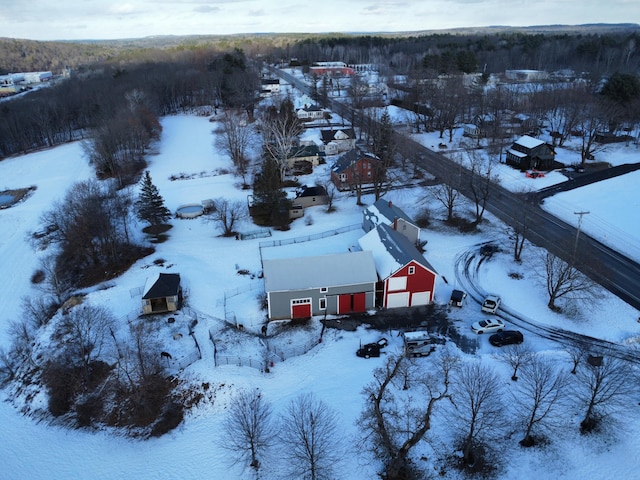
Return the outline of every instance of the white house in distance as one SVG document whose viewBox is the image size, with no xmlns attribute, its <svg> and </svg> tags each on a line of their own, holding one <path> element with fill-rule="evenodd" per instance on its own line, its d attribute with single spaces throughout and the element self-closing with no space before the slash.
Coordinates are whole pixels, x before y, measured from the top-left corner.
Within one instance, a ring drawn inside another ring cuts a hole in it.
<svg viewBox="0 0 640 480">
<path fill-rule="evenodd" d="M 375 286 L 378 279 L 372 253 L 367 251 L 283 259 L 264 259 L 263 264 L 263 273 L 268 305 L 268 319 L 300 319 L 318 315 L 363 313 L 375 306 Z"/>
<path fill-rule="evenodd" d="M 414 244 L 418 244 L 419 241 L 420 229 L 410 217 L 405 212 L 390 201 L 380 198 L 373 205 L 369 206 L 363 210 L 363 221 L 362 226 L 364 231 L 368 232 L 375 228 L 377 225 L 384 224 L 388 225 L 405 236 Z"/>
</svg>

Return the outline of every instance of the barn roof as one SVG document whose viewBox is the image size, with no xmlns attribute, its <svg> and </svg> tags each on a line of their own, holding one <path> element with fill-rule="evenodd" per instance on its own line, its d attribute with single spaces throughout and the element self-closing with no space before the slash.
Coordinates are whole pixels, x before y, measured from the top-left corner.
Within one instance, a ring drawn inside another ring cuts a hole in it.
<svg viewBox="0 0 640 480">
<path fill-rule="evenodd" d="M 392 224 L 396 218 L 404 220 L 412 224 L 415 223 L 403 210 L 395 205 L 390 201 L 385 200 L 384 198 L 380 198 L 372 205 L 366 208 L 363 214 L 376 225 L 382 223 Z"/>
<path fill-rule="evenodd" d="M 359 245 L 363 250 L 372 252 L 377 272 L 381 279 L 385 279 L 412 261 L 416 262 L 432 272 L 436 273 L 435 269 L 432 267 L 422 254 L 406 237 L 389 226 L 385 224 L 380 224 L 358 240 Z"/>
<path fill-rule="evenodd" d="M 351 252 L 345 253 L 283 259 L 263 260 L 263 270 L 266 292 L 296 290 L 368 283 L 376 283 L 377 277 L 372 252 Z"/>
<path fill-rule="evenodd" d="M 163 273 L 159 273 L 147 278 L 144 289 L 142 299 L 147 299 L 160 298 L 177 295 L 180 289 L 180 274 Z"/>
</svg>

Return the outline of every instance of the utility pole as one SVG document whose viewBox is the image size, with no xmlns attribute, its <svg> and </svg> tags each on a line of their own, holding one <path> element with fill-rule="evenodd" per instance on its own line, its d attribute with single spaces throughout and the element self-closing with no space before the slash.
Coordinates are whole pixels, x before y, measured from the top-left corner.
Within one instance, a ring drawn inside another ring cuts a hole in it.
<svg viewBox="0 0 640 480">
<path fill-rule="evenodd" d="M 579 237 L 581 229 L 581 225 L 583 218 L 583 216 L 590 213 L 589 211 L 579 211 L 573 213 L 579 216 L 579 218 L 576 231 L 576 236 L 575 238 L 572 258 L 572 264 L 573 262 L 574 264 L 577 251 Z"/>
</svg>

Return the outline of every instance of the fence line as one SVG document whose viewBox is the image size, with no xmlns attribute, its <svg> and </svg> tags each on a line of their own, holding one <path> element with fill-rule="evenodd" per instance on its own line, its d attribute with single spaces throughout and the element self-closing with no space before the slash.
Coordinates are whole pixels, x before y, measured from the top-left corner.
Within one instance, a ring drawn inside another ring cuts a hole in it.
<svg viewBox="0 0 640 480">
<path fill-rule="evenodd" d="M 223 365 L 232 365 L 244 367 L 249 367 L 254 368 L 258 370 L 263 371 L 267 368 L 264 361 L 261 361 L 249 358 L 241 357 L 237 356 L 215 355 L 215 366 L 217 367 Z"/>
<path fill-rule="evenodd" d="M 225 299 L 234 297 L 243 293 L 249 292 L 255 290 L 263 289 L 263 281 L 253 282 L 247 285 L 227 290 L 224 293 L 224 297 Z"/>
<path fill-rule="evenodd" d="M 287 348 L 286 351 L 278 347 L 267 342 L 267 350 L 272 354 L 276 356 L 280 361 L 284 361 L 289 358 L 306 354 L 316 346 L 318 345 L 319 341 L 313 340 L 313 339 L 302 345 L 297 347 Z"/>
<path fill-rule="evenodd" d="M 186 355 L 178 360 L 175 361 L 174 364 L 180 371 L 201 359 L 201 354 L 198 346 L 198 350 L 190 353 L 191 354 Z M 197 346 L 197 341 L 196 344 Z"/>
<path fill-rule="evenodd" d="M 286 239 L 266 241 L 258 243 L 260 249 L 264 248 L 280 246 L 306 242 L 320 239 L 344 233 L 362 228 L 360 224 L 354 224 L 333 230 L 310 235 Z"/>
</svg>

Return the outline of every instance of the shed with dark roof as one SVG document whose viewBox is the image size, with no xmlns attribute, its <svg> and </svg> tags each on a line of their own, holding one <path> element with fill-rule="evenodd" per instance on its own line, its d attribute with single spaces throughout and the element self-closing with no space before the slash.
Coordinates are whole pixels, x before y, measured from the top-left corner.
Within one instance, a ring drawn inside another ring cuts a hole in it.
<svg viewBox="0 0 640 480">
<path fill-rule="evenodd" d="M 152 314 L 176 311 L 180 306 L 182 298 L 182 292 L 180 280 L 180 275 L 176 273 L 160 273 L 148 278 L 145 285 L 142 297 L 143 314 Z"/>
</svg>

